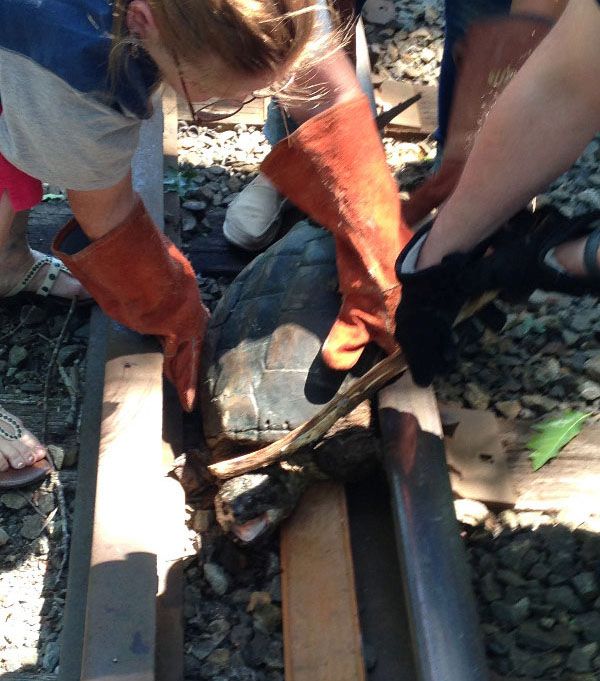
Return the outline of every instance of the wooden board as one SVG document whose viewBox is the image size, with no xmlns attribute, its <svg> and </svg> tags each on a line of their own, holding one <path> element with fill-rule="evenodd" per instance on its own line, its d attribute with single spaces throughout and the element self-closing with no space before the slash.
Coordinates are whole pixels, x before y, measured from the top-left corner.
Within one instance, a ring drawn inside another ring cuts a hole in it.
<svg viewBox="0 0 600 681">
<path fill-rule="evenodd" d="M 267 108 L 271 98 L 265 98 L 263 99 L 256 99 L 245 106 L 237 113 L 233 116 L 217 123 L 210 127 L 216 127 L 221 126 L 225 128 L 229 128 L 239 124 L 244 124 L 258 127 L 262 127 L 267 117 Z M 191 122 L 191 117 L 188 104 L 183 96 L 178 96 L 177 103 L 178 119 Z M 196 110 L 202 105 L 199 103 L 193 103 Z"/>
<path fill-rule="evenodd" d="M 155 655 L 157 559 L 159 535 L 154 529 L 161 511 L 150 500 L 158 498 L 162 458 L 161 420 L 162 398 L 161 356 L 153 339 L 143 339 L 111 324 L 108 333 L 108 359 L 106 366 L 90 568 L 88 581 L 82 661 L 81 680 L 102 678 L 107 680 L 127 676 L 133 680 L 154 679 Z"/>
<path fill-rule="evenodd" d="M 498 418 L 490 411 L 458 408 L 440 404 L 440 413 L 444 428 L 444 441 L 453 492 L 460 497 L 474 499 L 490 504 L 509 506 L 514 503 L 515 497 L 505 453 L 499 433 Z"/>
<path fill-rule="evenodd" d="M 524 444 L 533 436 L 532 422 L 500 420 L 500 429 L 508 457 L 508 463 L 516 493 L 516 508 L 522 510 L 558 511 L 578 509 L 583 514 L 587 513 L 598 514 L 598 489 L 600 489 L 600 423 L 586 424 L 581 433 L 568 444 L 555 459 L 536 472 L 532 470 L 529 453 Z"/>
<path fill-rule="evenodd" d="M 294 514 L 281 531 L 281 550 L 285 678 L 288 681 L 364 681 L 366 677 L 363 662 L 345 494 L 343 486 L 332 482 L 324 482 L 313 486 L 306 492 Z"/>
</svg>

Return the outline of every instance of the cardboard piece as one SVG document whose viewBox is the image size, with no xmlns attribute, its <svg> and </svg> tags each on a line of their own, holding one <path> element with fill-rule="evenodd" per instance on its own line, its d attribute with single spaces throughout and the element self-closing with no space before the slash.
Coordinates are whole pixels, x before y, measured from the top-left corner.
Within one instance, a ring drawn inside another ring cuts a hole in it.
<svg viewBox="0 0 600 681">
<path fill-rule="evenodd" d="M 514 505 L 516 498 L 497 420 L 493 413 L 481 410 L 472 410 L 440 405 L 440 414 L 444 428 L 446 453 L 449 466 L 453 492 L 460 497 L 479 500 L 487 504 L 509 506 Z"/>
<path fill-rule="evenodd" d="M 382 107 L 385 112 L 394 106 L 414 96 L 417 92 L 413 85 L 407 82 L 400 82 L 386 78 L 375 91 L 375 95 L 376 103 Z M 404 128 L 410 128 L 417 131 L 421 130 L 422 124 L 418 102 L 397 116 L 390 122 L 389 126 L 400 126 Z"/>
</svg>

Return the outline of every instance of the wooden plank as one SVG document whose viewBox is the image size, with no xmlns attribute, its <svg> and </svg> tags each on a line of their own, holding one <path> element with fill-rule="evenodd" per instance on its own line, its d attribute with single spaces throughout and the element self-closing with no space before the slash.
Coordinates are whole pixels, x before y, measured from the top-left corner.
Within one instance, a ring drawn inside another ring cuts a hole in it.
<svg viewBox="0 0 600 681">
<path fill-rule="evenodd" d="M 413 84 L 406 81 L 397 81 L 390 79 L 385 79 L 375 91 L 377 104 L 381 106 L 383 111 L 387 111 L 401 102 L 409 99 L 417 93 Z M 419 108 L 419 101 L 398 115 L 389 123 L 389 127 L 404 127 L 417 132 L 421 130 L 422 124 Z"/>
<path fill-rule="evenodd" d="M 534 433 L 532 429 L 533 421 L 511 421 L 499 419 L 501 435 L 507 452 L 509 468 L 517 497 L 515 507 L 520 510 L 559 511 L 573 509 L 575 505 L 583 514 L 588 513 L 598 515 L 598 490 L 600 486 L 600 423 L 588 423 L 584 425 L 582 432 L 567 445 L 558 456 L 537 472 L 533 471 L 529 457 L 530 451 L 524 446 Z"/>
<path fill-rule="evenodd" d="M 361 644 L 345 494 L 343 486 L 332 482 L 324 482 L 313 486 L 305 494 L 291 519 L 281 529 L 281 551 L 285 678 L 288 681 L 365 681 L 365 673 Z"/>
<path fill-rule="evenodd" d="M 156 678 L 160 681 L 182 681 L 184 677 L 183 657 L 184 635 L 184 624 L 182 612 L 184 578 L 182 557 L 185 540 L 185 496 L 183 488 L 178 481 L 170 477 L 161 477 L 160 482 L 159 497 L 161 501 L 161 511 L 159 517 L 159 526 L 154 529 L 155 534 L 160 537 L 160 542 L 157 561 L 158 580 L 157 601 L 156 654 Z"/>
<path fill-rule="evenodd" d="M 157 563 L 158 541 L 156 526 L 160 513 L 157 504 L 162 456 L 161 423 L 162 397 L 162 359 L 154 339 L 142 338 L 112 324 L 108 333 L 108 360 L 106 364 L 96 491 L 96 501 L 87 596 L 81 676 L 82 681 L 128 677 L 134 681 L 155 679 L 155 652 Z"/>
<path fill-rule="evenodd" d="M 266 119 L 268 105 L 271 98 L 263 98 L 254 100 L 245 106 L 239 112 L 227 119 L 218 122 L 210 127 L 219 127 L 230 128 L 239 124 L 244 124 L 258 127 L 262 127 Z M 184 97 L 179 95 L 177 99 L 177 103 L 178 119 L 191 122 L 191 117 L 188 104 Z M 194 102 L 194 107 L 199 108 L 202 103 Z"/>
<path fill-rule="evenodd" d="M 503 448 L 497 418 L 491 411 L 459 408 L 447 405 L 440 405 L 440 413 L 444 426 L 446 454 L 453 492 L 461 497 L 475 499 L 490 504 L 508 506 L 514 504 L 515 496 L 508 467 L 506 453 Z"/>
</svg>

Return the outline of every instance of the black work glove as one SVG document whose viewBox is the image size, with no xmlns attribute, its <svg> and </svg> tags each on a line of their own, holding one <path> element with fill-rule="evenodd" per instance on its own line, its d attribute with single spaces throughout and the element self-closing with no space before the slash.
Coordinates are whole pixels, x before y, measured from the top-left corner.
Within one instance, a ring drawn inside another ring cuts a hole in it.
<svg viewBox="0 0 600 681">
<path fill-rule="evenodd" d="M 454 253 L 445 257 L 440 265 L 413 272 L 420 248 L 431 228 L 431 223 L 424 226 L 401 252 L 396 264 L 396 273 L 403 286 L 402 297 L 396 313 L 396 337 L 403 350 L 416 383 L 425 386 L 430 384 L 436 375 L 449 371 L 456 364 L 460 339 L 473 322 L 455 323 L 462 308 L 488 292 L 497 292 L 501 298 L 513 302 L 526 299 L 536 289 L 579 295 L 588 294 L 600 295 L 600 270 L 596 265 L 596 252 L 600 243 L 600 210 L 568 219 L 555 208 L 547 206 L 534 213 L 527 210 L 520 211 L 492 236 L 468 253 Z M 583 277 L 572 276 L 558 268 L 547 258 L 558 245 L 588 235 L 585 259 L 588 274 Z M 497 332 L 502 328 L 504 315 L 491 303 L 475 314 L 475 320 Z"/>
<path fill-rule="evenodd" d="M 498 289 L 503 299 L 514 301 L 525 299 L 536 289 L 566 293 L 571 295 L 600 294 L 600 273 L 596 264 L 597 239 L 588 238 L 585 261 L 588 274 L 579 278 L 563 271 L 557 263 L 552 263 L 552 250 L 561 244 L 589 235 L 600 228 L 600 210 L 569 219 L 552 206 L 545 206 L 534 213 L 524 210 L 519 212 L 500 229 L 491 240 L 493 250 L 485 260 L 484 275 L 488 289 Z"/>
<path fill-rule="evenodd" d="M 396 336 L 408 363 L 415 383 L 422 386 L 429 386 L 436 375 L 452 370 L 457 360 L 461 325 L 455 326 L 459 314 L 464 307 L 487 291 L 488 278 L 482 264 L 489 245 L 489 239 L 481 243 L 469 253 L 454 253 L 449 255 L 438 265 L 415 272 L 414 268 L 421 248 L 431 228 L 430 222 L 418 231 L 401 253 L 396 263 L 396 273 L 402 285 L 402 297 L 396 312 Z M 496 308 L 488 305 L 481 309 L 480 321 L 497 329 L 504 325 L 504 315 Z"/>
</svg>

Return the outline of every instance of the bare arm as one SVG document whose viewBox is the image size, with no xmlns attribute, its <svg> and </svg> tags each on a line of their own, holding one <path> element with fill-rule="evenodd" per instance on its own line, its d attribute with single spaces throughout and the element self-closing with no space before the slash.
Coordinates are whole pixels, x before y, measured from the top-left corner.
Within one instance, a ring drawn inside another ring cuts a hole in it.
<svg viewBox="0 0 600 681">
<path fill-rule="evenodd" d="M 299 125 L 318 113 L 336 104 L 354 97 L 362 92 L 352 64 L 350 60 L 341 48 L 327 57 L 303 76 L 301 81 L 295 83 L 301 90 L 304 86 L 309 91 L 318 91 L 322 93 L 318 98 L 311 98 L 294 100 L 287 108 L 289 114 Z"/>
<path fill-rule="evenodd" d="M 301 92 L 306 92 L 309 96 L 303 100 L 299 98 L 286 104 L 287 112 L 299 125 L 324 110 L 343 101 L 351 99 L 361 93 L 361 88 L 357 78 L 353 64 L 344 47 L 339 46 L 334 51 L 335 43 L 341 40 L 342 31 L 334 31 L 329 10 L 325 10 L 318 13 L 319 31 L 323 42 L 321 47 L 325 52 L 331 51 L 326 57 L 320 60 L 309 70 L 296 76 L 295 87 Z M 354 29 L 348 24 L 348 32 L 350 40 L 354 40 L 355 35 Z M 348 16 L 342 19 L 343 25 L 353 20 Z M 319 5 L 327 7 L 327 2 L 320 0 Z"/>
<path fill-rule="evenodd" d="M 425 267 L 438 263 L 444 255 L 457 250 L 467 251 L 520 208 L 571 165 L 600 128 L 600 8 L 597 0 L 571 0 L 562 17 L 497 100 L 478 136 L 455 191 L 441 209 L 420 257 L 419 266 Z"/>
</svg>

